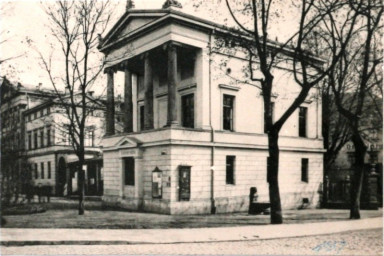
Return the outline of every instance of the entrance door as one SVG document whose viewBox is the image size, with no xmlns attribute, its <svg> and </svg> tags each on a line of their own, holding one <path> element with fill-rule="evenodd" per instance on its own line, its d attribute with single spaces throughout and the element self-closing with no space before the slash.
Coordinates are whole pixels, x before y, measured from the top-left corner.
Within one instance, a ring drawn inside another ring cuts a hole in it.
<svg viewBox="0 0 384 256">
<path fill-rule="evenodd" d="M 64 188 L 66 184 L 66 164 L 64 158 L 60 158 L 58 166 L 58 170 L 57 187 L 57 195 L 60 196 L 64 196 Z"/>
</svg>

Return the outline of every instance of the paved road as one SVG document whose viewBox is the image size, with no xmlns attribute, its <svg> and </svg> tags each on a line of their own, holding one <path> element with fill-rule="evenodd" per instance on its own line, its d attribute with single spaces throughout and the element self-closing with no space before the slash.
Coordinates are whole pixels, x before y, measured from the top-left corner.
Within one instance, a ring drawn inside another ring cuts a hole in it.
<svg viewBox="0 0 384 256">
<path fill-rule="evenodd" d="M 373 229 L 369 230 L 365 230 L 326 235 L 294 238 L 249 241 L 231 242 L 195 243 L 164 244 L 148 245 L 90 245 L 36 246 L 10 247 L 1 247 L 1 255 L 8 255 L 12 254 L 23 255 L 77 255 L 92 254 L 90 255 L 105 254 L 125 255 L 134 254 L 160 254 L 164 255 L 187 254 L 218 254 L 237 255 L 241 254 L 256 255 L 268 255 L 272 254 L 285 255 L 382 255 L 383 247 L 382 235 L 383 235 L 382 229 Z M 166 229 L 163 234 L 166 235 Z"/>
</svg>

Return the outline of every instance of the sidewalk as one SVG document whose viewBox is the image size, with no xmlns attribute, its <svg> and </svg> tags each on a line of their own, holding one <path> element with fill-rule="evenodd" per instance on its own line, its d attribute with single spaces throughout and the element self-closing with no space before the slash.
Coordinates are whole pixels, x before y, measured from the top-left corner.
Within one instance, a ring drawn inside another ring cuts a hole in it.
<svg viewBox="0 0 384 256">
<path fill-rule="evenodd" d="M 128 230 L 98 229 L 33 229 L 1 228 L 1 244 L 10 246 L 13 245 L 54 245 L 65 244 L 70 245 L 87 244 L 163 244 L 184 243 L 207 242 L 240 241 L 270 239 L 319 235 L 343 232 L 355 230 L 382 228 L 382 218 L 368 218 L 370 219 L 353 220 L 330 222 L 312 223 L 252 226 L 230 227 L 206 228 L 176 229 L 132 229 Z"/>
</svg>

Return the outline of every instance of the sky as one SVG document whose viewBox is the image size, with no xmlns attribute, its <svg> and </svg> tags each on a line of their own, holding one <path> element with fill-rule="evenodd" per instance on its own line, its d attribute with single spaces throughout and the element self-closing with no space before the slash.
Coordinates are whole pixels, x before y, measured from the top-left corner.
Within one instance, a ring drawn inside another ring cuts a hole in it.
<svg viewBox="0 0 384 256">
<path fill-rule="evenodd" d="M 6 75 L 11 80 L 26 85 L 36 86 L 41 82 L 45 88 L 52 88 L 46 72 L 42 66 L 37 50 L 44 53 L 49 53 L 49 43 L 54 42 L 52 36 L 48 28 L 48 19 L 43 10 L 41 2 L 45 3 L 49 0 L 38 1 L 34 0 L 24 1 L 5 1 L 0 1 L 1 8 L 0 31 L 2 30 L 1 41 L 7 41 L 0 44 L 0 55 L 2 59 L 9 57 L 17 57 L 1 65 L 0 75 Z M 191 0 L 178 0 L 184 6 L 181 11 L 199 16 L 200 17 L 217 22 L 222 22 L 230 24 L 229 14 L 223 0 L 211 0 L 207 1 Z M 160 9 L 165 0 L 135 0 L 135 9 Z M 280 37 L 288 31 L 286 28 L 290 26 L 291 19 L 285 17 L 284 26 L 275 26 L 271 33 L 271 38 Z M 125 10 L 126 0 L 113 0 L 116 5 L 114 19 L 110 24 L 111 27 L 123 14 Z M 122 72 L 118 72 L 115 81 L 115 87 L 122 89 L 123 76 Z M 33 41 L 33 48 L 27 42 L 27 38 Z M 196 3 L 202 3 L 199 8 L 196 8 Z M 99 79 L 106 79 L 102 77 Z M 57 66 L 61 64 L 57 63 Z"/>
</svg>

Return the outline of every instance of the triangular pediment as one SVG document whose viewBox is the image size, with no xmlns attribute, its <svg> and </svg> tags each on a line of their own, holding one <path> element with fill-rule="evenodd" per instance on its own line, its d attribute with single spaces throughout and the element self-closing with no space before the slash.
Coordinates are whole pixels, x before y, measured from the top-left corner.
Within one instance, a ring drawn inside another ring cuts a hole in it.
<svg viewBox="0 0 384 256">
<path fill-rule="evenodd" d="M 128 137 L 124 137 L 118 141 L 115 145 L 116 145 L 116 147 L 130 148 L 134 148 L 139 146 L 141 143 L 140 141 L 134 138 Z"/>
<path fill-rule="evenodd" d="M 113 42 L 121 38 L 123 38 L 132 32 L 152 22 L 165 15 L 165 13 L 129 13 L 122 17 L 106 36 L 103 43 L 104 45 L 110 43 L 108 42 Z"/>
</svg>

